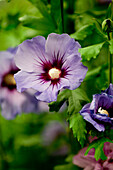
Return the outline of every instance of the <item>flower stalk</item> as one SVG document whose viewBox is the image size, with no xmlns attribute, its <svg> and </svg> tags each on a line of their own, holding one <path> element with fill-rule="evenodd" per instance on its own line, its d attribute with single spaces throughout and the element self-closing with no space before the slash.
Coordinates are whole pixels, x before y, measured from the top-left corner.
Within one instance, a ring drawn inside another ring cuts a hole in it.
<svg viewBox="0 0 113 170">
<path fill-rule="evenodd" d="M 62 26 L 62 33 L 64 33 L 64 22 L 63 9 L 63 0 L 60 0 L 61 10 L 61 14 Z"/>
<path fill-rule="evenodd" d="M 112 53 L 111 55 L 109 51 L 108 57 L 109 69 L 109 84 L 112 83 Z M 108 38 L 110 41 L 110 32 L 106 33 L 108 34 Z"/>
</svg>

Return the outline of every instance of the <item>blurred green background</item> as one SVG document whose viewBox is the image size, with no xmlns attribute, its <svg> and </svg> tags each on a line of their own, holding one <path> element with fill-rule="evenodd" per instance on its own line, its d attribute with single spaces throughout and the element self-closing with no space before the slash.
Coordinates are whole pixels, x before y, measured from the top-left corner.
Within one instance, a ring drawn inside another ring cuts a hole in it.
<svg viewBox="0 0 113 170">
<path fill-rule="evenodd" d="M 51 169 L 60 170 L 75 170 L 80 168 L 75 166 L 70 163 L 72 159 L 72 155 L 76 154 L 80 148 L 79 143 L 73 137 L 68 130 L 68 126 L 66 122 L 66 110 L 60 113 L 53 113 L 23 114 L 18 116 L 13 120 L 7 121 L 0 115 L 0 170 L 53 170 Z M 6 50 L 10 47 L 18 46 L 22 42 L 27 39 L 40 35 L 47 37 L 49 33 L 54 32 L 61 34 L 62 32 L 62 24 L 61 13 L 60 0 L 0 0 L 0 51 Z M 64 19 L 64 32 L 72 35 L 84 26 L 90 25 L 96 22 L 101 24 L 106 17 L 107 9 L 109 4 L 107 0 L 64 0 L 63 3 L 64 11 L 63 9 Z M 107 84 L 108 79 L 107 74 L 108 74 L 107 63 L 108 46 L 105 44 L 100 53 L 97 59 L 92 59 L 89 61 L 84 61 L 84 64 L 88 66 L 89 70 L 88 75 L 89 73 L 90 77 L 87 76 L 82 86 L 87 92 L 89 98 L 91 99 L 93 94 L 98 92 L 103 88 L 107 87 L 108 83 Z M 88 35 L 84 33 L 76 38 L 80 43 L 82 47 L 84 47 L 100 43 L 104 41 L 103 37 L 100 33 L 98 29 L 92 29 L 92 26 Z M 51 135 L 55 134 L 57 135 L 49 141 Z M 54 127 L 54 131 L 52 133 L 50 129 Z M 67 164 L 67 166 L 62 166 L 63 164 Z M 82 40 L 81 36 L 84 37 Z M 51 127 L 48 129 L 49 125 Z M 49 137 L 49 133 L 51 134 Z"/>
</svg>

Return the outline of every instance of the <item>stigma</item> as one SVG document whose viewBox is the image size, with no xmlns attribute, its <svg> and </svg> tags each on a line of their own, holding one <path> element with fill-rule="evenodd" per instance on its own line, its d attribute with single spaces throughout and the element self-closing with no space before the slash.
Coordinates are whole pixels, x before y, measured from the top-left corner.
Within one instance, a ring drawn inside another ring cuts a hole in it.
<svg viewBox="0 0 113 170">
<path fill-rule="evenodd" d="M 10 85 L 16 85 L 16 80 L 15 82 L 14 75 L 12 74 L 7 74 L 4 78 L 4 80 L 5 84 Z"/>
<path fill-rule="evenodd" d="M 108 111 L 103 109 L 101 107 L 98 109 L 98 113 L 107 115 L 108 117 L 109 115 Z"/>
<path fill-rule="evenodd" d="M 56 79 L 60 78 L 61 71 L 59 69 L 53 68 L 51 69 L 50 69 L 48 73 L 51 78 L 52 79 Z"/>
</svg>

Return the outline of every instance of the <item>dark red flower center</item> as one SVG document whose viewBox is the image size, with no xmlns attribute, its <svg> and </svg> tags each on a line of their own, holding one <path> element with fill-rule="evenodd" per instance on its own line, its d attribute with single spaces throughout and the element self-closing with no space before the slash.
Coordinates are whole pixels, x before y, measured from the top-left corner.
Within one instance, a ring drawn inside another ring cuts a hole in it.
<svg viewBox="0 0 113 170">
<path fill-rule="evenodd" d="M 50 81 L 51 79 L 51 84 L 55 85 L 55 84 L 59 83 L 60 79 L 60 78 L 64 78 L 67 74 L 67 70 L 63 68 L 62 69 L 63 61 L 61 58 L 60 60 L 56 59 L 52 62 L 53 63 L 49 62 L 43 63 L 42 65 L 44 73 L 41 73 L 41 77 L 39 77 L 43 80 L 41 81 Z"/>
<path fill-rule="evenodd" d="M 14 74 L 17 73 L 18 70 L 13 70 L 3 76 L 2 82 L 1 85 L 2 87 L 6 87 L 10 90 L 16 89 L 16 83 L 14 78 Z"/>
</svg>

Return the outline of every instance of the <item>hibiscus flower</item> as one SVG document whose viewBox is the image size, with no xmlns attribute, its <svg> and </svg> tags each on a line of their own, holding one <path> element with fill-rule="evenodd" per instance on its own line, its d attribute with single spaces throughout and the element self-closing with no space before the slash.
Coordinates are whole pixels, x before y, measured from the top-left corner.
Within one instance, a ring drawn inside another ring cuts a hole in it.
<svg viewBox="0 0 113 170">
<path fill-rule="evenodd" d="M 37 112 L 38 110 L 38 103 L 34 96 L 32 94 L 30 90 L 26 92 L 22 93 L 17 92 L 16 87 L 16 83 L 14 79 L 14 74 L 20 70 L 16 67 L 16 66 L 14 62 L 14 55 L 16 54 L 17 48 L 10 48 L 9 50 L 5 51 L 1 51 L 0 54 L 0 98 L 1 112 L 3 116 L 7 119 L 13 119 L 16 115 L 21 113 L 23 112 L 27 113 L 32 112 Z"/>
<path fill-rule="evenodd" d="M 111 83 L 109 87 L 110 88 L 108 88 L 104 91 L 101 92 L 101 94 L 97 94 L 93 95 L 93 99 L 92 102 L 85 105 L 80 112 L 80 113 L 83 117 L 84 119 L 90 123 L 99 131 L 104 131 L 107 124 L 108 125 L 113 126 L 113 86 Z"/>
<path fill-rule="evenodd" d="M 56 101 L 58 92 L 63 88 L 67 88 L 72 90 L 75 89 L 80 86 L 81 83 L 85 77 L 87 71 L 87 67 L 84 66 L 81 62 L 81 56 L 78 50 L 80 48 L 80 44 L 69 36 L 70 35 L 64 34 L 60 35 L 53 33 L 47 37 L 47 41 L 43 36 L 38 36 L 29 40 L 24 41 L 23 43 L 19 45 L 17 52 L 15 56 L 15 62 L 17 66 L 21 71 L 19 71 L 16 75 L 15 73 L 15 78 L 17 85 L 17 89 L 20 93 L 29 88 L 37 89 L 37 93 L 35 94 L 37 99 L 48 102 L 48 103 L 52 101 Z"/>
</svg>

